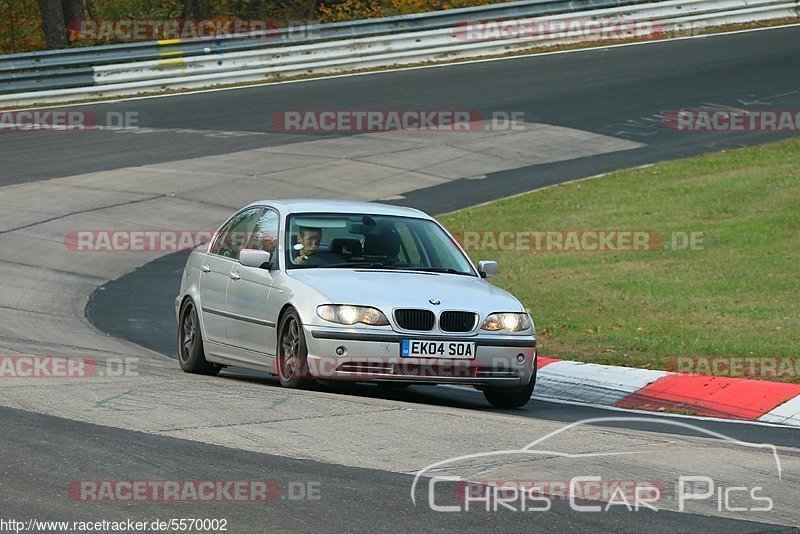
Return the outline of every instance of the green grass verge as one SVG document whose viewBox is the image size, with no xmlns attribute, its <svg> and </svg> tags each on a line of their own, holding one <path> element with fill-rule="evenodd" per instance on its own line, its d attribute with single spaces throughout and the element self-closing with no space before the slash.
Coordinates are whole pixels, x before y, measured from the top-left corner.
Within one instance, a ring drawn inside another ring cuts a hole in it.
<svg viewBox="0 0 800 534">
<path fill-rule="evenodd" d="M 653 230 L 663 235 L 666 248 L 637 252 L 471 251 L 473 259 L 497 259 L 501 270 L 494 282 L 518 296 L 536 319 L 541 355 L 598 363 L 662 369 L 671 367 L 670 357 L 687 356 L 716 357 L 797 357 L 800 350 L 800 137 L 783 142 L 703 156 L 614 173 L 602 177 L 525 194 L 439 218 L 453 232 L 472 231 L 581 230 Z M 703 232 L 703 250 L 670 250 L 671 232 Z M 797 374 L 790 375 L 771 379 L 797 380 Z"/>
</svg>

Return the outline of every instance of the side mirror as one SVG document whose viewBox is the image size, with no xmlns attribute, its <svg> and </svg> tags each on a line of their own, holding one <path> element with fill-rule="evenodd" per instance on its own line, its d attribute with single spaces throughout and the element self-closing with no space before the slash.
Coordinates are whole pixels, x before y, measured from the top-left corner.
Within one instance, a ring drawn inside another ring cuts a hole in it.
<svg viewBox="0 0 800 534">
<path fill-rule="evenodd" d="M 263 250 L 249 249 L 242 249 L 239 254 L 239 261 L 244 266 L 258 268 L 271 268 L 271 253 Z"/>
<path fill-rule="evenodd" d="M 498 269 L 498 265 L 496 261 L 490 260 L 480 260 L 477 267 L 479 273 L 482 278 L 491 278 L 497 275 Z"/>
</svg>

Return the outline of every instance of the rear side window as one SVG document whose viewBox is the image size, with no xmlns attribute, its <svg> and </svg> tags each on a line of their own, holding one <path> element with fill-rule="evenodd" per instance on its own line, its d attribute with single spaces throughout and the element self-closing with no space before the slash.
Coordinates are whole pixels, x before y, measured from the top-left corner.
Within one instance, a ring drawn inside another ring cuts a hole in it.
<svg viewBox="0 0 800 534">
<path fill-rule="evenodd" d="M 244 210 L 233 217 L 218 233 L 210 251 L 214 254 L 237 259 L 239 252 L 247 241 L 262 209 L 258 207 Z"/>
<path fill-rule="evenodd" d="M 279 218 L 278 213 L 268 208 L 258 219 L 253 230 L 248 239 L 246 248 L 251 249 L 263 250 L 274 253 L 277 246 L 278 238 L 278 224 Z"/>
</svg>

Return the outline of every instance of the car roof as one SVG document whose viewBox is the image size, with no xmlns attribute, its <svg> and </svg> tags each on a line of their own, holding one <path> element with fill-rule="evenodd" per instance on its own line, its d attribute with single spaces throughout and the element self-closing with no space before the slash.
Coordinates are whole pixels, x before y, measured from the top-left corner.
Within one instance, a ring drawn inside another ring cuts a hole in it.
<svg viewBox="0 0 800 534">
<path fill-rule="evenodd" d="M 384 215 L 407 216 L 422 218 L 431 218 L 430 216 L 417 209 L 374 202 L 352 201 L 325 199 L 282 199 L 278 200 L 264 200 L 252 203 L 248 206 L 268 205 L 287 213 L 309 213 L 313 212 L 330 213 L 364 213 L 376 215 Z"/>
</svg>

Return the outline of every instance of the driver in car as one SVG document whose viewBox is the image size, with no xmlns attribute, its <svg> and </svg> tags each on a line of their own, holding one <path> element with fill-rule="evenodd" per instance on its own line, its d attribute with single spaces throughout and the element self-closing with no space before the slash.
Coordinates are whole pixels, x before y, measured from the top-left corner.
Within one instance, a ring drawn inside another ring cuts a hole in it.
<svg viewBox="0 0 800 534">
<path fill-rule="evenodd" d="M 306 227 L 300 227 L 297 239 L 302 248 L 297 251 L 298 255 L 293 260 L 293 264 L 303 264 L 311 254 L 314 254 L 317 250 L 321 241 L 322 235 L 322 228 Z"/>
</svg>

